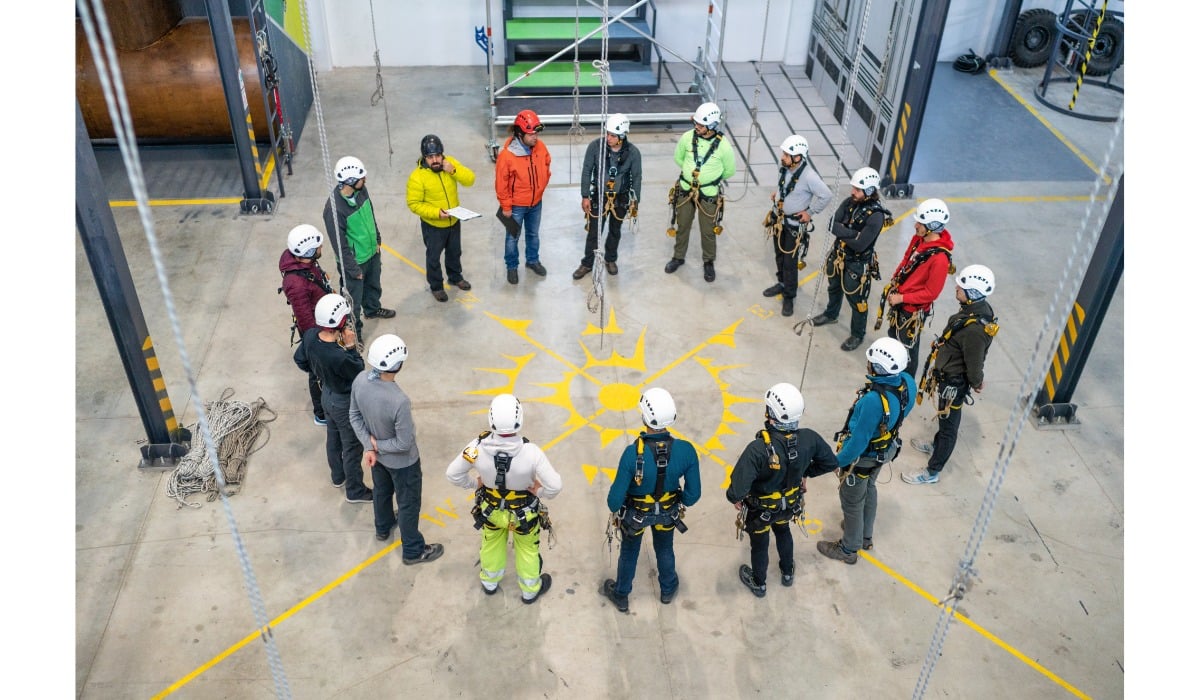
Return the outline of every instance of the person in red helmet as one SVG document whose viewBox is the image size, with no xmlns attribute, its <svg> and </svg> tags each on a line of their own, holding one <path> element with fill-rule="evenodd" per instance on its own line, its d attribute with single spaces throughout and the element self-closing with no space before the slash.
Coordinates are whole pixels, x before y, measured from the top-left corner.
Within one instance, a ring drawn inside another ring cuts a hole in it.
<svg viewBox="0 0 1200 700">
<path fill-rule="evenodd" d="M 508 282 L 515 285 L 518 281 L 517 267 L 519 262 L 518 240 L 523 226 L 526 238 L 525 253 L 526 267 L 543 278 L 547 273 L 539 258 L 539 232 L 543 194 L 550 178 L 551 157 L 548 148 L 538 139 L 543 126 L 537 114 L 530 110 L 523 110 L 515 116 L 511 136 L 499 151 L 496 162 L 495 190 L 499 204 L 497 215 L 506 228 L 505 252 L 504 256 Z"/>
</svg>

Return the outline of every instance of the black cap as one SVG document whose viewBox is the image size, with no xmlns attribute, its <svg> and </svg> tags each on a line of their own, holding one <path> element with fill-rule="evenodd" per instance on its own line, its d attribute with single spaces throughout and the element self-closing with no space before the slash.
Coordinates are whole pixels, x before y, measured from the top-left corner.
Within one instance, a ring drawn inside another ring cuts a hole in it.
<svg viewBox="0 0 1200 700">
<path fill-rule="evenodd" d="M 439 137 L 433 134 L 428 134 L 422 138 L 420 146 L 422 156 L 437 155 L 442 155 L 444 151 L 442 142 Z"/>
</svg>

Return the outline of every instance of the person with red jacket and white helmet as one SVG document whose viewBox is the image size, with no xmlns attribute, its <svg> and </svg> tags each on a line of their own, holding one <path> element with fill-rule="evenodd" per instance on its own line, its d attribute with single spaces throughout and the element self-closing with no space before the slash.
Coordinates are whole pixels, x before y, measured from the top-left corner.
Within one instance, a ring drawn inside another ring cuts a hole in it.
<svg viewBox="0 0 1200 700">
<path fill-rule="evenodd" d="M 283 283 L 277 292 L 284 293 L 293 313 L 293 344 L 309 329 L 316 327 L 314 312 L 316 306 L 322 297 L 333 292 L 328 277 L 317 261 L 321 257 L 324 237 L 316 227 L 308 224 L 300 224 L 290 231 L 287 240 L 287 247 L 278 261 Z M 324 408 L 321 403 L 321 387 L 316 373 L 308 371 L 308 385 L 313 408 L 313 418 L 316 425 L 323 426 L 327 424 Z"/>
<path fill-rule="evenodd" d="M 936 198 L 923 201 L 917 208 L 914 225 L 915 233 L 882 295 L 879 306 L 881 316 L 884 301 L 892 308 L 888 314 L 888 336 L 900 340 L 909 351 L 908 374 L 915 376 L 918 361 L 920 337 L 926 318 L 931 315 L 933 304 L 944 289 L 947 276 L 954 273 L 951 253 L 955 244 L 946 226 L 950 218 L 945 201 Z M 876 329 L 881 325 L 878 319 Z"/>
<path fill-rule="evenodd" d="M 550 177 L 551 156 L 547 147 L 538 139 L 543 126 L 537 114 L 527 109 L 516 114 L 512 128 L 512 134 L 497 154 L 495 187 L 499 208 L 497 214 L 507 231 L 504 256 L 508 282 L 515 285 L 518 281 L 517 266 L 519 262 L 518 240 L 523 226 L 526 238 L 525 255 L 526 267 L 543 278 L 547 273 L 539 258 L 539 236 L 542 198 Z"/>
</svg>

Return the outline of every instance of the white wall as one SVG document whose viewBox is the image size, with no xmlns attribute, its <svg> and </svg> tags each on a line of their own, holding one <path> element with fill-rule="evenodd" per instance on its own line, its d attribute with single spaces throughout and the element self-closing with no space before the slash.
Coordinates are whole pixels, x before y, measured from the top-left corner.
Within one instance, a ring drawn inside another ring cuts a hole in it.
<svg viewBox="0 0 1200 700">
<path fill-rule="evenodd" d="M 487 26 L 487 0 L 374 0 L 375 27 L 382 66 L 451 65 L 486 65 L 486 55 L 474 42 L 475 27 Z M 728 7 L 724 53 L 725 61 L 757 61 L 762 53 L 766 61 L 804 62 L 815 0 L 725 0 Z M 374 66 L 375 44 L 371 31 L 371 6 L 368 0 L 308 0 L 310 24 L 318 66 Z M 698 49 L 704 42 L 707 23 L 708 0 L 653 0 L 658 12 L 656 39 L 688 60 L 694 60 Z M 503 62 L 503 33 L 502 0 L 490 0 L 497 62 Z M 763 51 L 764 14 L 769 3 L 771 12 L 766 44 Z M 678 60 L 664 50 L 665 60 Z M 585 0 L 580 0 L 583 8 L 590 9 Z"/>
</svg>

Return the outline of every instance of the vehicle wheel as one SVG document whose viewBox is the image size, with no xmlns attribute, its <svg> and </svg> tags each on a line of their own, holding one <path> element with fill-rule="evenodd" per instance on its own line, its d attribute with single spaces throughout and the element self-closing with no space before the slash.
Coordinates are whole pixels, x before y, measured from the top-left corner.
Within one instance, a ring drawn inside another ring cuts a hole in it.
<svg viewBox="0 0 1200 700">
<path fill-rule="evenodd" d="M 1053 51 L 1053 43 L 1056 33 L 1056 14 L 1050 10 L 1039 8 L 1025 11 L 1018 17 L 1010 43 L 1009 54 L 1014 64 L 1020 67 L 1037 67 L 1045 64 Z"/>
<path fill-rule="evenodd" d="M 1104 76 L 1113 72 L 1123 61 L 1122 45 L 1123 41 L 1123 24 L 1119 19 L 1108 19 L 1100 26 L 1087 68 L 1087 76 Z M 1090 37 L 1096 26 L 1095 17 L 1084 27 L 1088 18 L 1087 13 L 1077 13 L 1070 18 L 1068 27 Z M 1069 49 L 1075 47 L 1077 42 L 1074 37 L 1066 36 L 1061 50 L 1064 57 Z M 1079 50 L 1081 57 L 1087 51 L 1087 43 L 1085 40 Z"/>
</svg>

